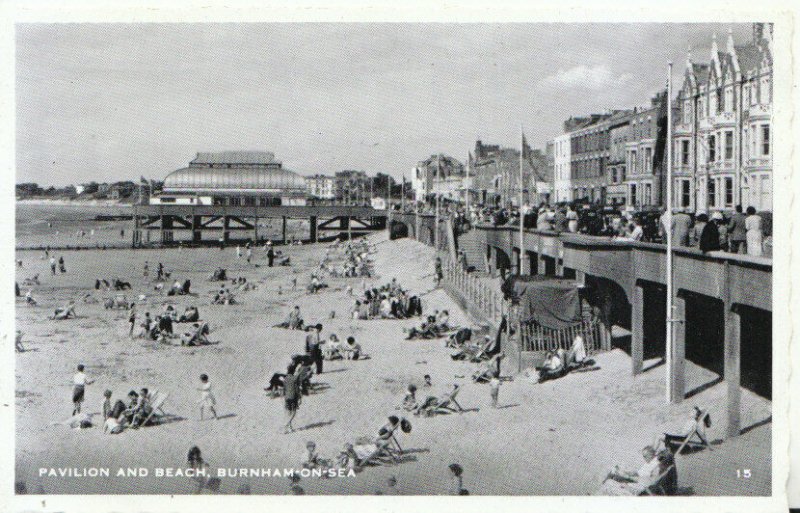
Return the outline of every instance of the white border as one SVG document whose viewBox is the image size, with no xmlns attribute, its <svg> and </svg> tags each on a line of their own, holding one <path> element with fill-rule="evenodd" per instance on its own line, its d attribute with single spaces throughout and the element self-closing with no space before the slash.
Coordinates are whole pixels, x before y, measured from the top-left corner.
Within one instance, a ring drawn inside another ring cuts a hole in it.
<svg viewBox="0 0 800 513">
<path fill-rule="evenodd" d="M 222 5 L 206 1 L 174 1 L 149 4 L 122 0 L 61 2 L 0 0 L 0 91 L 0 165 L 4 179 L 0 181 L 0 251 L 0 290 L 11 291 L 13 278 L 14 226 L 14 23 L 37 22 L 245 22 L 265 21 L 392 22 L 422 21 L 441 22 L 643 22 L 726 22 L 775 21 L 775 104 L 783 107 L 775 110 L 774 200 L 776 217 L 775 230 L 773 330 L 773 498 L 688 497 L 682 498 L 523 497 L 467 497 L 455 500 L 443 497 L 389 497 L 183 496 L 13 496 L 14 443 L 14 352 L 13 345 L 14 301 L 9 291 L 0 300 L 0 337 L 3 341 L 3 364 L 0 375 L 0 436 L 5 443 L 0 445 L 0 511 L 158 511 L 251 510 L 264 507 L 315 508 L 327 512 L 358 509 L 388 511 L 410 510 L 465 511 L 572 511 L 613 512 L 632 510 L 698 512 L 786 512 L 789 471 L 789 338 L 800 326 L 795 295 L 790 295 L 792 285 L 800 274 L 793 249 L 800 247 L 793 221 L 800 218 L 794 195 L 799 180 L 793 171 L 797 126 L 792 99 L 800 100 L 800 92 L 793 90 L 797 68 L 795 52 L 800 49 L 794 26 L 797 9 L 792 3 L 765 0 L 641 2 L 598 0 L 585 4 L 574 0 L 513 2 L 509 0 L 433 2 L 409 1 L 392 3 L 385 1 L 317 2 L 269 2 L 264 4 L 229 1 Z M 795 479 L 791 488 L 798 491 L 794 502 L 800 507 L 800 479 Z M 791 361 L 800 366 L 800 350 L 791 352 Z M 800 444 L 795 443 L 791 452 L 800 461 Z M 796 373 L 792 377 L 795 390 L 800 385 Z"/>
</svg>

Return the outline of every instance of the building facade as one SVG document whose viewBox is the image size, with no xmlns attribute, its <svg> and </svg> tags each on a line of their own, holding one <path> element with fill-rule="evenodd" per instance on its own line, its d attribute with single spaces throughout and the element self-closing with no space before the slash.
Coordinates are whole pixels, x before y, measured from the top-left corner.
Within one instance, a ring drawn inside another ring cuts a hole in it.
<svg viewBox="0 0 800 513">
<path fill-rule="evenodd" d="M 772 105 L 773 89 L 772 50 L 773 40 L 771 24 L 755 23 L 751 40 L 736 46 L 730 29 L 724 49 L 720 49 L 714 34 L 709 63 L 694 63 L 690 51 L 687 57 L 684 81 L 677 100 L 679 112 L 674 124 L 673 159 L 673 207 L 704 211 L 733 209 L 736 205 L 753 206 L 759 211 L 773 209 L 772 142 Z"/>
<path fill-rule="evenodd" d="M 553 140 L 554 156 L 554 201 L 555 203 L 572 201 L 572 183 L 570 174 L 571 162 L 571 156 L 570 133 L 566 133 L 557 137 Z"/>
<path fill-rule="evenodd" d="M 307 191 L 310 197 L 320 199 L 332 200 L 336 198 L 335 177 L 318 174 L 316 175 L 305 177 Z"/>
<path fill-rule="evenodd" d="M 463 197 L 465 189 L 464 179 L 465 175 L 465 167 L 460 161 L 448 155 L 438 154 L 418 162 L 417 166 L 412 169 L 411 186 L 414 192 L 414 196 L 417 200 L 421 201 L 430 194 L 440 194 L 447 198 L 455 200 Z"/>
<path fill-rule="evenodd" d="M 570 177 L 573 200 L 582 200 L 594 203 L 604 203 L 606 194 L 606 167 L 610 152 L 609 123 L 610 114 L 593 114 L 588 119 L 578 118 L 578 127 L 570 132 Z"/>
<path fill-rule="evenodd" d="M 624 111 L 613 116 L 609 121 L 609 156 L 606 166 L 607 180 L 606 204 L 612 206 L 626 205 L 628 201 L 627 167 L 628 163 L 627 144 L 631 137 L 631 129 L 632 111 Z"/>
<path fill-rule="evenodd" d="M 660 92 L 652 98 L 649 106 L 634 109 L 630 116 L 628 131 L 628 139 L 625 144 L 626 158 L 626 176 L 623 182 L 626 188 L 625 206 L 636 209 L 663 206 L 665 192 L 663 180 L 665 167 L 666 119 L 666 92 Z"/>
</svg>

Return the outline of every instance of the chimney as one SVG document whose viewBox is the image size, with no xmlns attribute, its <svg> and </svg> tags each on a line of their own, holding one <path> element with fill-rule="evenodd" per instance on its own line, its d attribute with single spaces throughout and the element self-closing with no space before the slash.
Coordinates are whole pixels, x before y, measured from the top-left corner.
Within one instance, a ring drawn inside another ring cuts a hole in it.
<svg viewBox="0 0 800 513">
<path fill-rule="evenodd" d="M 732 27 L 731 29 L 729 26 L 728 31 L 727 44 L 727 48 L 726 49 L 729 54 L 733 55 L 735 52 Z"/>
</svg>

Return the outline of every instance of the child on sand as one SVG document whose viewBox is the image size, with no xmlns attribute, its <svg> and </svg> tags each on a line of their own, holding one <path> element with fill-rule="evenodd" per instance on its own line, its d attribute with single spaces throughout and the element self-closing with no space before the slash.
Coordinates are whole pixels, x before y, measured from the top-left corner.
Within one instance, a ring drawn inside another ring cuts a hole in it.
<svg viewBox="0 0 800 513">
<path fill-rule="evenodd" d="M 72 416 L 81 413 L 81 404 L 84 400 L 85 386 L 93 383 L 94 381 L 88 378 L 84 372 L 85 367 L 82 363 L 77 366 L 77 372 L 73 378 L 73 390 L 72 401 L 74 406 Z"/>
<path fill-rule="evenodd" d="M 492 376 L 489 382 L 492 406 L 494 408 L 498 408 L 498 400 L 500 384 L 499 374 L 495 371 Z"/>
<path fill-rule="evenodd" d="M 207 407 L 212 414 L 214 419 L 218 421 L 218 417 L 214 407 L 216 403 L 215 399 L 211 391 L 211 386 L 207 374 L 201 374 L 200 378 L 201 384 L 201 388 L 197 390 L 201 391 L 201 399 L 198 404 L 200 405 L 200 420 L 204 420 L 204 408 Z"/>
</svg>

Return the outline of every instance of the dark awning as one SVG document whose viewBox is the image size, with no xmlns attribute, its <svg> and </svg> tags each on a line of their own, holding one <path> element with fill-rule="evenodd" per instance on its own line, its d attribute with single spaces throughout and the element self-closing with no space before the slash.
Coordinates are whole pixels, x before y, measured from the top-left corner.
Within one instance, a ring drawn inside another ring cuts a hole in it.
<svg viewBox="0 0 800 513">
<path fill-rule="evenodd" d="M 501 289 L 506 298 L 510 298 L 520 305 L 520 322 L 529 322 L 533 321 L 544 327 L 552 329 L 561 329 L 569 327 L 581 321 L 581 310 L 579 286 L 575 281 L 536 276 L 512 276 L 502 285 Z"/>
</svg>

